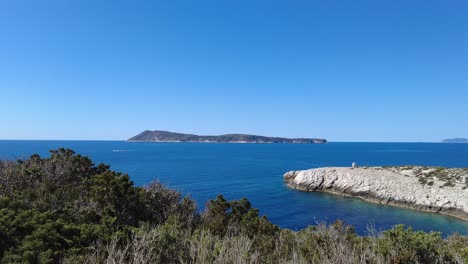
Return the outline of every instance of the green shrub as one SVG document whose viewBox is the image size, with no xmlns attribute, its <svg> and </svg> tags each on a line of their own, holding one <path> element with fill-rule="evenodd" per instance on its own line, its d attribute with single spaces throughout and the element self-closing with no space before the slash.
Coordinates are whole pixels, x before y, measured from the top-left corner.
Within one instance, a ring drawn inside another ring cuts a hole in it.
<svg viewBox="0 0 468 264">
<path fill-rule="evenodd" d="M 94 165 L 91 160 L 66 149 L 52 150 L 49 158 L 43 158 L 35 154 L 25 161 L 0 161 L 0 263 L 237 263 L 450 263 L 468 263 L 468 237 L 456 235 L 443 239 L 439 233 L 414 231 L 399 225 L 378 235 L 358 236 L 352 227 L 338 221 L 329 226 L 322 224 L 295 231 L 279 228 L 258 212 L 246 198 L 229 202 L 221 195 L 207 203 L 205 211 L 200 215 L 193 200 L 157 182 L 144 187 L 136 187 L 128 176 L 112 171 L 109 166 L 102 164 Z"/>
<path fill-rule="evenodd" d="M 442 256 L 441 252 L 445 247 L 445 242 L 442 238 L 440 233 L 436 232 L 431 232 L 427 233 L 420 231 L 414 232 L 411 227 L 405 229 L 403 225 L 397 225 L 392 229 L 383 232 L 383 237 L 378 242 L 379 250 L 391 263 L 437 263 Z"/>
</svg>

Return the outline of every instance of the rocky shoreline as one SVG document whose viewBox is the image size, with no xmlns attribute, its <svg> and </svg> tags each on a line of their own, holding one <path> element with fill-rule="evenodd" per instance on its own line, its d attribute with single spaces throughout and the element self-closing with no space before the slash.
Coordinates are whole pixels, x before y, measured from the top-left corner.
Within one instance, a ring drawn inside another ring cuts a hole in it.
<svg viewBox="0 0 468 264">
<path fill-rule="evenodd" d="M 414 166 L 402 166 L 398 167 L 329 167 L 298 171 L 291 171 L 284 174 L 284 179 L 289 187 L 303 191 L 318 191 L 358 198 L 369 202 L 388 205 L 453 216 L 468 221 L 468 168 L 449 168 Z"/>
</svg>

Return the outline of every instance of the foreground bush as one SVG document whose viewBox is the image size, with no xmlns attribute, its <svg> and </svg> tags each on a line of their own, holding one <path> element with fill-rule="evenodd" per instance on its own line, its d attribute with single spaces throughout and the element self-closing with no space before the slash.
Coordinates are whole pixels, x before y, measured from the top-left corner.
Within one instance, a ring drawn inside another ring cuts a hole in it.
<svg viewBox="0 0 468 264">
<path fill-rule="evenodd" d="M 228 201 L 221 195 L 207 203 L 205 212 L 199 213 L 193 200 L 157 182 L 145 187 L 136 187 L 128 176 L 110 170 L 109 166 L 103 164 L 95 165 L 89 158 L 77 155 L 72 150 L 60 149 L 51 152 L 50 158 L 42 158 L 36 155 L 21 161 L 0 161 L 0 263 L 7 263 L 321 263 L 468 263 L 468 237 L 454 235 L 444 240 L 439 232 L 417 232 L 399 225 L 378 235 L 358 236 L 352 227 L 337 222 L 329 226 L 324 225 L 312 226 L 297 232 L 279 228 L 260 215 L 247 199 Z"/>
</svg>

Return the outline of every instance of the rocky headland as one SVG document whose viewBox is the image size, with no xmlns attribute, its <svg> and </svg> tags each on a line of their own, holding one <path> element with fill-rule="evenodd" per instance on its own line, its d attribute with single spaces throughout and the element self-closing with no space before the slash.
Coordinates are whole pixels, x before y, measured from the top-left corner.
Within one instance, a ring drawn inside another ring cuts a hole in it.
<svg viewBox="0 0 468 264">
<path fill-rule="evenodd" d="M 453 216 L 461 219 L 468 220 L 468 168 L 454 168 L 411 166 L 401 166 L 397 167 L 328 167 L 297 171 L 291 171 L 284 174 L 284 179 L 289 187 L 304 191 L 318 191 L 354 197 L 371 202 L 443 214 Z"/>
<path fill-rule="evenodd" d="M 292 138 L 272 137 L 244 134 L 228 134 L 216 136 L 203 136 L 191 134 L 176 133 L 167 131 L 155 130 L 153 131 L 147 130 L 129 139 L 130 142 L 187 142 L 210 143 L 296 143 L 317 144 L 326 143 L 328 140 L 316 138 Z"/>
</svg>

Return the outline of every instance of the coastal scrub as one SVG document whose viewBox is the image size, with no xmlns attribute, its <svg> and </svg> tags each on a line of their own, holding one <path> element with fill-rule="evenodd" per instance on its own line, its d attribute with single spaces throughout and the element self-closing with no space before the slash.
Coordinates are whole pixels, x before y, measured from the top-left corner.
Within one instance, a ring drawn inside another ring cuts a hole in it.
<svg viewBox="0 0 468 264">
<path fill-rule="evenodd" d="M 320 224 L 297 231 L 281 228 L 273 224 L 245 199 L 230 201 L 220 195 L 208 202 L 204 211 L 200 212 L 192 199 L 157 182 L 141 187 L 135 186 L 128 175 L 112 171 L 107 164 L 94 164 L 91 160 L 68 149 L 52 150 L 49 157 L 32 156 L 26 160 L 0 161 L 0 263 L 318 263 L 468 263 L 468 237 L 454 234 L 444 239 L 440 233 L 416 231 L 400 225 L 381 233 L 371 230 L 367 236 L 358 236 L 352 227 L 340 221 L 328 225 Z"/>
</svg>

